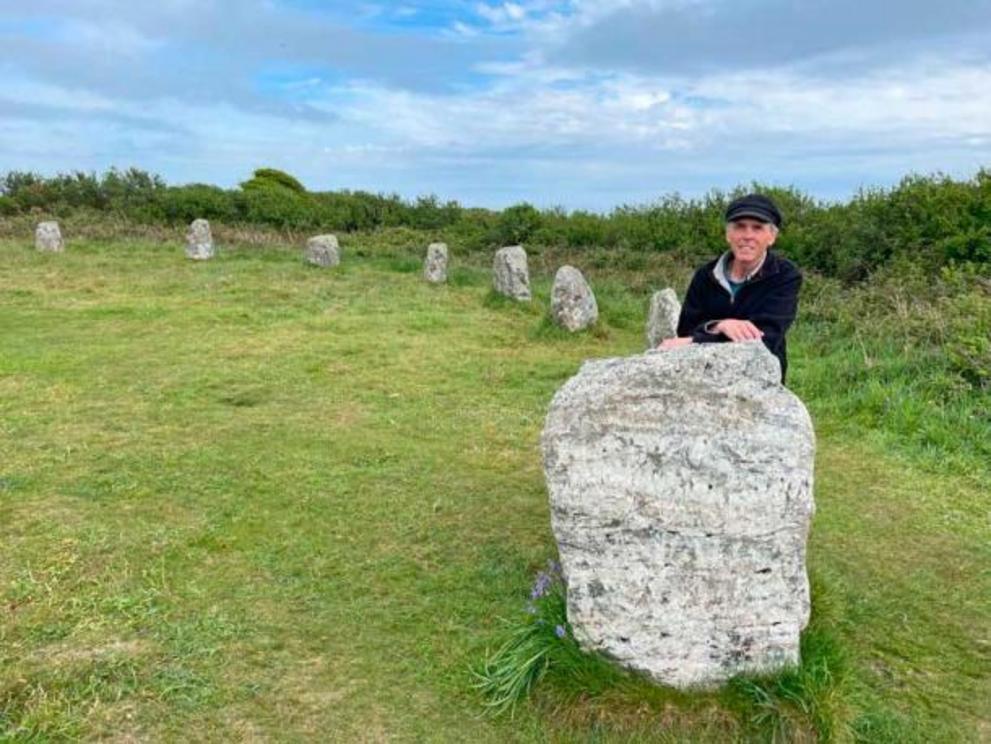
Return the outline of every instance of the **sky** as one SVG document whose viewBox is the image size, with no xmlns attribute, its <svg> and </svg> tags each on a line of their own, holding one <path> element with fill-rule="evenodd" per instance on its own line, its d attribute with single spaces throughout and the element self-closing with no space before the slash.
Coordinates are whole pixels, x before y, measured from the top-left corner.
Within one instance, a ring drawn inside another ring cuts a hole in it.
<svg viewBox="0 0 991 744">
<path fill-rule="evenodd" d="M 909 173 L 942 173 L 965 179 L 991 164 L 991 0 L 519 0 L 515 2 L 343 2 L 339 0 L 30 0 L 0 0 L 0 171 L 71 172 L 136 167 L 160 174 L 169 184 L 204 182 L 232 188 L 261 166 L 289 171 L 312 190 L 350 189 L 457 200 L 466 205 L 498 208 L 525 201 L 544 207 L 603 210 L 626 204 L 643 204 L 675 192 L 689 197 L 754 181 L 798 188 L 823 200 L 844 200 L 863 187 L 890 186 Z"/>
</svg>

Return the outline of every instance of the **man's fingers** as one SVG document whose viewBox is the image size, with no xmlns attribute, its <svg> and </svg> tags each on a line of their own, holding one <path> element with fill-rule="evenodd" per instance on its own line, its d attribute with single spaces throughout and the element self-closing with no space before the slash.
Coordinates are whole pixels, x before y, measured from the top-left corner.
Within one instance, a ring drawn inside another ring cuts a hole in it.
<svg viewBox="0 0 991 744">
<path fill-rule="evenodd" d="M 733 342 L 752 340 L 759 340 L 764 334 L 759 328 L 749 321 L 735 319 L 723 321 L 719 326 L 719 330 Z"/>
</svg>

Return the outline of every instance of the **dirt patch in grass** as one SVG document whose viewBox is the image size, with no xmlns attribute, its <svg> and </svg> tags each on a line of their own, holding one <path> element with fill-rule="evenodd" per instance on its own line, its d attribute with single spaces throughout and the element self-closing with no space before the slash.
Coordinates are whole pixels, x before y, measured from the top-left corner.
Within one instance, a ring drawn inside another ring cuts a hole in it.
<svg viewBox="0 0 991 744">
<path fill-rule="evenodd" d="M 78 664 L 85 664 L 110 658 L 135 658 L 155 653 L 155 645 L 146 640 L 134 639 L 127 640 L 117 639 L 101 642 L 96 645 L 85 645 L 83 639 L 73 639 L 41 647 L 34 650 L 24 658 L 27 663 L 56 667 Z"/>
</svg>

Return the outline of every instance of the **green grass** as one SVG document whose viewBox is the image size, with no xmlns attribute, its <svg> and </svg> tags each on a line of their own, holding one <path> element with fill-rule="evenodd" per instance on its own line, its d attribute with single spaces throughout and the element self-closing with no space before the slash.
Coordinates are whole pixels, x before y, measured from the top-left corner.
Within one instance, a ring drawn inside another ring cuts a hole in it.
<svg viewBox="0 0 991 744">
<path fill-rule="evenodd" d="M 833 738 L 869 741 L 973 741 L 991 738 L 991 606 L 985 422 L 962 420 L 960 404 L 913 399 L 910 372 L 896 370 L 897 357 L 881 357 L 889 385 L 877 387 L 857 369 L 854 348 L 813 322 L 795 329 L 790 384 L 808 403 L 819 433 L 815 522 L 809 551 L 822 623 L 805 643 L 837 644 L 847 670 L 843 686 L 787 677 L 706 697 L 622 684 L 588 695 L 550 674 L 512 718 L 488 716 L 471 671 L 504 637 L 500 620 L 521 612 L 533 574 L 554 552 L 537 443 L 549 398 L 586 358 L 639 352 L 649 281 L 591 270 L 603 314 L 596 329 L 571 337 L 548 327 L 544 310 L 550 278 L 536 278 L 534 306 L 515 306 L 490 298 L 484 265 L 455 268 L 450 286 L 427 286 L 408 257 L 345 238 L 345 264 L 329 272 L 304 266 L 296 249 L 234 247 L 207 264 L 187 262 L 176 244 L 71 242 L 65 255 L 39 255 L 25 242 L 0 242 L 0 679 L 0 738 L 18 741 L 81 738 L 240 740 L 471 741 L 715 741 L 810 737 L 820 722 L 788 698 L 798 690 L 837 725 Z"/>
</svg>

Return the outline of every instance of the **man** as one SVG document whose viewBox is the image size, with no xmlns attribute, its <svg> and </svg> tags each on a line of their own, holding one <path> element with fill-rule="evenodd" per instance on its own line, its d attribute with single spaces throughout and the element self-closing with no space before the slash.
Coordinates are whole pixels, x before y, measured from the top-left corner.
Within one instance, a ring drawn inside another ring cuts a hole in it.
<svg viewBox="0 0 991 744">
<path fill-rule="evenodd" d="M 787 367 L 785 334 L 795 318 L 802 276 L 792 262 L 769 251 L 776 239 L 782 222 L 781 212 L 770 198 L 759 194 L 750 194 L 730 202 L 725 214 L 726 235 L 729 251 L 697 270 L 687 291 L 678 324 L 678 337 L 661 342 L 660 348 L 667 349 L 694 343 L 733 342 L 760 339 L 780 361 L 783 383 Z"/>
</svg>

